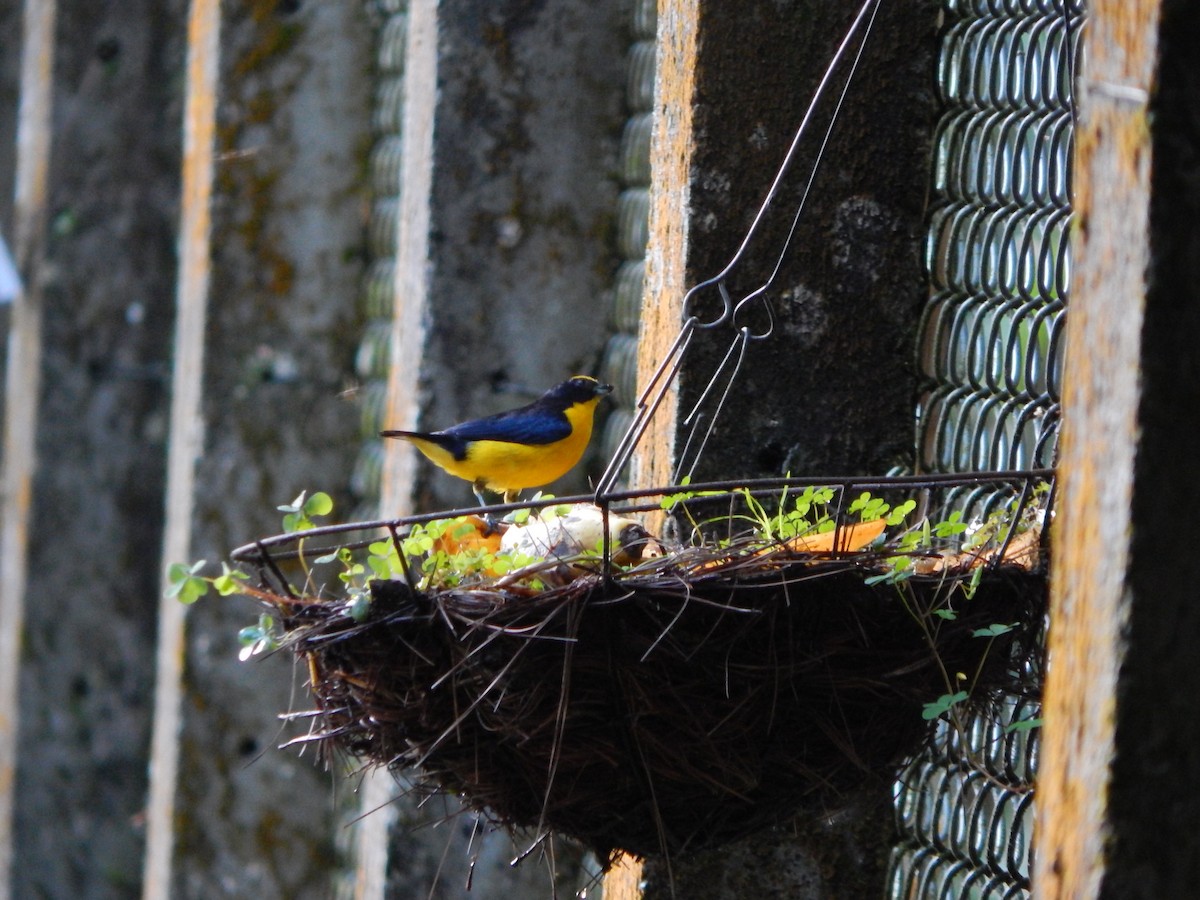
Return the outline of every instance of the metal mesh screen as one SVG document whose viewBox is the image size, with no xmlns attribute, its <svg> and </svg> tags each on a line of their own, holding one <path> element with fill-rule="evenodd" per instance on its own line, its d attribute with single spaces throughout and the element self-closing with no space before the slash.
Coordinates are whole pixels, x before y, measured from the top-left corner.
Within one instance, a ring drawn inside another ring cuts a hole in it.
<svg viewBox="0 0 1200 900">
<path fill-rule="evenodd" d="M 369 263 L 360 299 L 365 325 L 355 359 L 355 373 L 360 381 L 361 421 L 361 444 L 350 485 L 361 503 L 355 512 L 357 518 L 373 518 L 378 503 L 383 461 L 383 443 L 377 434 L 384 426 L 391 341 L 402 148 L 402 90 L 407 30 L 407 0 L 364 0 L 375 23 L 377 36 L 376 85 L 373 113 L 374 142 L 371 149 L 369 169 L 372 198 L 368 238 Z"/>
<path fill-rule="evenodd" d="M 1040 467 L 1052 464 L 1059 411 L 1063 311 L 1070 275 L 1068 244 L 1070 166 L 1072 137 L 1071 82 L 1083 3 L 1060 0 L 946 0 L 949 23 L 943 39 L 938 77 L 946 109 L 936 133 L 933 183 L 934 205 L 927 246 L 927 264 L 933 292 L 921 325 L 920 364 L 928 383 L 919 405 L 918 462 L 928 472 Z"/>
<path fill-rule="evenodd" d="M 917 456 L 922 471 L 943 472 L 1053 466 L 1058 431 L 1064 310 L 1069 288 L 1070 167 L 1073 132 L 1072 86 L 1084 10 L 1083 0 L 945 0 L 945 22 L 938 71 L 944 111 L 935 136 L 931 215 L 926 254 L 932 293 L 920 327 L 919 360 L 924 383 L 917 413 Z M 900 839 L 893 852 L 887 887 L 889 897 L 1007 898 L 1028 896 L 1038 731 L 1017 725 L 1040 715 L 1036 702 L 1012 697 L 994 713 L 972 717 L 961 731 L 943 722 L 930 750 L 913 762 L 897 782 L 896 816 Z"/>
<path fill-rule="evenodd" d="M 653 119 L 655 60 L 656 4 L 653 0 L 635 0 L 630 21 L 632 38 L 627 71 L 626 100 L 629 115 L 625 123 L 620 150 L 620 173 L 622 189 L 618 199 L 617 220 L 617 246 L 621 262 L 614 278 L 610 302 L 610 322 L 614 332 L 606 345 L 600 376 L 615 387 L 614 402 L 599 444 L 601 459 L 611 459 L 633 417 L 633 405 L 637 395 L 638 333 L 643 292 L 648 225 L 650 170 L 650 142 Z"/>
</svg>

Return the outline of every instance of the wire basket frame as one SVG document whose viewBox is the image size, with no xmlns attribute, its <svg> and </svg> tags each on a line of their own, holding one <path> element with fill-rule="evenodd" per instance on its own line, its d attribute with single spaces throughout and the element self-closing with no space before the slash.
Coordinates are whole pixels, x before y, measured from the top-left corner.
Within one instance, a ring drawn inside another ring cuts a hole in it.
<svg viewBox="0 0 1200 900">
<path fill-rule="evenodd" d="M 1053 498 L 1050 471 L 926 477 L 781 479 L 696 484 L 677 497 L 676 488 L 618 492 L 600 498 L 607 532 L 600 556 L 576 546 L 512 573 L 441 582 L 420 549 L 410 556 L 403 538 L 428 522 L 554 506 L 592 506 L 588 495 L 310 529 L 259 540 L 234 551 L 234 561 L 258 569 L 257 595 L 277 610 L 290 648 L 306 662 L 318 711 L 293 715 L 310 728 L 296 739 L 399 770 L 417 767 L 435 790 L 450 792 L 503 826 L 559 831 L 582 841 L 606 860 L 615 849 L 673 854 L 722 843 L 804 811 L 818 812 L 868 783 L 882 788 L 928 731 L 920 707 L 959 687 L 980 702 L 1007 680 L 1005 653 L 979 638 L 993 633 L 1002 648 L 1017 648 L 1044 609 L 1043 554 L 1035 541 Z M 906 548 L 901 537 L 953 491 L 967 491 L 1003 523 L 979 549 L 956 553 L 953 538 Z M 616 516 L 675 508 L 680 541 L 663 539 L 664 553 L 617 562 Z M 854 504 L 866 494 L 898 504 L 913 499 L 915 520 L 857 542 Z M 770 531 L 801 497 L 821 494 L 822 519 L 832 526 L 821 546 Z M 400 571 L 349 591 L 338 574 L 365 570 L 360 561 L 392 544 Z M 945 564 L 888 581 L 887 568 L 906 553 L 911 561 Z M 975 672 L 971 682 L 946 680 L 959 671 Z"/>
<path fill-rule="evenodd" d="M 551 508 L 595 503 L 606 517 L 663 510 L 663 499 L 684 492 L 695 502 L 717 503 L 749 496 L 770 502 L 790 498 L 809 488 L 830 488 L 834 493 L 835 549 L 845 528 L 852 523 L 848 508 L 850 501 L 865 492 L 905 497 L 924 497 L 923 510 L 934 516 L 947 509 L 970 509 L 967 519 L 981 522 L 1009 502 L 1015 504 L 1008 517 L 1015 521 L 1030 507 L 1042 484 L 1053 485 L 1054 473 L 1051 469 L 888 476 L 786 477 L 730 480 L 535 499 L 411 515 L 403 517 L 328 525 L 262 538 L 231 551 L 232 562 L 259 568 L 265 586 L 289 595 L 295 593 L 279 565 L 302 556 L 322 557 L 341 549 L 360 550 L 383 538 L 398 542 L 414 525 L 466 517 L 500 517 L 520 510 L 539 511 Z M 600 559 L 604 578 L 613 575 L 612 560 L 607 552 Z M 1039 502 L 1046 516 L 1052 514 L 1053 492 Z"/>
</svg>

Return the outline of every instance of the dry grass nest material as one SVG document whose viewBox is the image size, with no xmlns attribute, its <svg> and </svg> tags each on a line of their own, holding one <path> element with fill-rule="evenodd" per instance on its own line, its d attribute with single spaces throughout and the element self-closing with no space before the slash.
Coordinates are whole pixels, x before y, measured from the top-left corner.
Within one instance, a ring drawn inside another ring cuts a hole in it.
<svg viewBox="0 0 1200 900">
<path fill-rule="evenodd" d="M 1045 579 L 1031 559 L 1006 558 L 980 578 L 969 600 L 961 589 L 977 560 L 956 559 L 896 584 L 866 582 L 883 557 L 877 549 L 830 556 L 779 546 L 751 553 L 729 548 L 684 548 L 622 571 L 579 573 L 536 591 L 520 583 L 421 592 L 402 580 L 372 580 L 368 613 L 356 621 L 342 601 L 277 597 L 288 645 L 308 666 L 321 725 L 313 736 L 324 748 L 399 770 L 416 769 L 427 785 L 459 796 L 501 825 L 550 829 L 574 837 L 608 860 L 614 851 L 678 854 L 729 840 L 802 811 L 827 809 L 866 780 L 887 780 L 930 732 L 922 706 L 969 679 L 975 702 L 1012 685 L 1013 654 L 1028 653 L 1046 605 Z M 973 632 L 999 622 L 1016 626 L 987 640 Z M 955 609 L 954 619 L 933 613 L 939 609 Z"/>
</svg>

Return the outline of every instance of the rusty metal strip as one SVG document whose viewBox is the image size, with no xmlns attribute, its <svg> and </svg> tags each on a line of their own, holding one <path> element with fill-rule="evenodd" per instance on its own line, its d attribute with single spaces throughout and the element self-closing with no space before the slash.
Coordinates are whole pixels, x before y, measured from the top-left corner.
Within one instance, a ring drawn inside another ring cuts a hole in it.
<svg viewBox="0 0 1200 900">
<path fill-rule="evenodd" d="M 399 167 L 399 203 L 395 274 L 386 420 L 404 428 L 416 427 L 419 408 L 418 392 L 426 335 L 426 311 L 429 300 L 429 238 L 434 157 L 434 124 L 438 94 L 438 5 L 436 0 L 411 0 L 407 15 L 407 37 L 403 70 L 403 155 Z M 386 875 L 391 827 L 396 815 L 393 801 L 398 790 L 394 776 L 384 768 L 365 772 L 358 792 L 361 816 L 357 822 L 354 846 L 356 858 L 355 900 L 382 900 L 386 893 Z M 417 471 L 414 455 L 393 450 L 384 457 L 379 508 L 387 514 L 412 511 Z"/>
<path fill-rule="evenodd" d="M 220 0 L 192 0 L 189 16 L 180 231 L 178 243 L 179 264 L 163 554 L 164 566 L 190 557 L 192 538 L 192 507 L 196 460 L 203 451 L 202 397 L 205 330 L 211 258 L 211 203 L 213 188 L 220 26 Z M 171 597 L 160 604 L 151 759 L 143 898 L 169 898 L 171 891 L 175 830 L 175 801 L 179 758 L 185 626 L 185 608 Z"/>
<path fill-rule="evenodd" d="M 650 194 L 645 284 L 638 352 L 638 384 L 648 384 L 678 335 L 683 311 L 688 240 L 690 179 L 695 146 L 693 120 L 698 46 L 699 0 L 663 0 L 658 10 L 654 116 L 651 144 L 651 170 L 653 177 Z M 642 486 L 668 483 L 673 470 L 678 398 L 673 387 L 639 444 L 630 475 L 631 484 Z M 642 861 L 622 856 L 604 878 L 604 895 L 631 898 L 641 897 Z"/>
<path fill-rule="evenodd" d="M 1156 56 L 1159 0 L 1097 0 L 1090 7 L 1076 157 L 1076 203 L 1081 225 L 1076 234 L 1074 299 L 1068 319 L 1057 527 L 1052 573 L 1052 607 L 1041 763 L 1034 894 L 1042 898 L 1097 897 L 1104 874 L 1109 813 L 1108 794 L 1115 743 L 1117 681 L 1123 656 L 1122 631 L 1128 618 L 1132 483 L 1136 448 L 1140 340 L 1149 253 L 1148 233 L 1150 156 L 1147 105 Z"/>
<path fill-rule="evenodd" d="M 18 729 L 17 714 L 27 569 L 28 527 L 34 473 L 36 468 L 36 440 L 42 354 L 42 294 L 41 287 L 52 127 L 54 41 L 57 4 L 53 0 L 25 0 L 20 97 L 18 116 L 14 222 L 15 262 L 24 285 L 14 300 L 8 347 L 3 457 L 3 487 L 0 540 L 0 900 L 10 897 L 10 875 L 13 864 L 13 819 Z"/>
</svg>

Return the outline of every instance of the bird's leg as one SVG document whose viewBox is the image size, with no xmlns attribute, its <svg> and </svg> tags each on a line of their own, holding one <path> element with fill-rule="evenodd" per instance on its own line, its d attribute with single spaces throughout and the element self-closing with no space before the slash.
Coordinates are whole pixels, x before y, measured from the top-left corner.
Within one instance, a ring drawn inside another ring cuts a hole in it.
<svg viewBox="0 0 1200 900">
<path fill-rule="evenodd" d="M 487 507 L 489 503 L 484 493 L 486 486 L 484 479 L 477 479 L 473 484 L 473 491 L 476 497 L 479 501 L 482 507 Z M 496 532 L 499 527 L 499 523 L 494 516 L 485 513 L 482 517 L 485 525 L 484 536 L 488 536 Z"/>
<path fill-rule="evenodd" d="M 503 499 L 504 503 L 516 503 L 520 498 L 520 490 L 508 490 L 503 493 Z M 494 522 L 491 526 L 493 531 L 496 526 Z"/>
<path fill-rule="evenodd" d="M 485 507 L 489 505 L 488 501 L 485 495 L 484 491 L 486 487 L 486 483 L 481 479 L 477 479 L 473 484 L 473 492 L 480 503 L 481 506 Z"/>
</svg>

